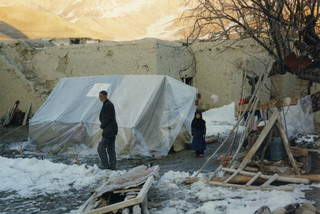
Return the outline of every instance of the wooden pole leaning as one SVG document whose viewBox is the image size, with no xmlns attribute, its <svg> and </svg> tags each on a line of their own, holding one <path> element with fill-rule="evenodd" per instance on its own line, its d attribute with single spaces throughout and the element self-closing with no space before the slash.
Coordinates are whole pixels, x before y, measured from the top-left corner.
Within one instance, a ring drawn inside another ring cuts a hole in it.
<svg viewBox="0 0 320 214">
<path fill-rule="evenodd" d="M 283 127 L 280 116 L 279 118 L 278 116 L 277 122 L 277 126 L 279 130 L 282 140 L 284 146 L 289 159 L 293 167 L 295 172 L 297 175 L 301 175 L 299 168 L 298 168 L 295 160 L 293 156 L 289 146 L 289 142 L 286 134 L 283 128 Z"/>
<path fill-rule="evenodd" d="M 275 108 L 273 109 L 273 113 L 267 124 L 264 128 L 256 141 L 249 151 L 248 153 L 239 166 L 237 171 L 232 174 L 224 183 L 226 183 L 239 173 L 239 171 L 243 170 L 254 155 L 258 149 L 261 145 L 263 141 L 273 126 L 279 115 L 279 111 Z"/>
</svg>

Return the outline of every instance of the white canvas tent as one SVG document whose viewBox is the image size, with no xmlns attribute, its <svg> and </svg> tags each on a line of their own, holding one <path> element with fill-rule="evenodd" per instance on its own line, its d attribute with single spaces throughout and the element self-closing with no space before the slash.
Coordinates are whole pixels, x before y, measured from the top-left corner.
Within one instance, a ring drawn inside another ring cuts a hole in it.
<svg viewBox="0 0 320 214">
<path fill-rule="evenodd" d="M 108 98 L 113 102 L 116 112 L 116 117 L 119 128 L 119 132 L 116 139 L 116 151 L 118 155 L 149 155 L 153 154 L 166 155 L 169 151 L 184 124 L 190 134 L 190 124 L 196 109 L 195 102 L 197 91 L 196 89 L 168 76 L 148 75 L 106 75 L 104 76 L 97 76 L 66 78 L 61 79 L 48 98 L 31 119 L 29 125 L 29 143 L 44 151 L 59 151 L 81 144 L 95 148 L 101 139 L 101 135 L 99 115 L 102 104 L 98 98 L 99 91 L 104 90 L 108 91 Z"/>
</svg>

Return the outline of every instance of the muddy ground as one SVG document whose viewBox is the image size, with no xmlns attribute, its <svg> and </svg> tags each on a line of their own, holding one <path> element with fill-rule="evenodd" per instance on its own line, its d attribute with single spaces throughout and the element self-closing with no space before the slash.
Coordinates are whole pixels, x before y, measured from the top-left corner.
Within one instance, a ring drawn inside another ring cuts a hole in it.
<svg viewBox="0 0 320 214">
<path fill-rule="evenodd" d="M 159 159 L 120 160 L 116 163 L 119 170 L 128 170 L 138 165 L 152 163 L 160 166 L 160 176 L 169 170 L 178 171 L 183 171 L 192 173 L 200 169 L 207 159 L 217 148 L 224 139 L 219 139 L 219 141 L 213 143 L 207 144 L 207 149 L 204 157 L 196 157 L 193 151 L 189 150 L 185 150 L 180 152 L 171 152 L 167 157 Z M 0 126 L 0 156 L 12 158 L 19 157 L 19 151 L 9 149 L 11 143 L 27 141 L 28 135 L 28 126 L 22 127 L 17 127 L 13 126 L 7 127 Z M 54 209 L 58 203 L 63 203 L 64 199 L 62 198 L 53 200 L 48 195 L 48 199 L 40 198 L 36 198 L 32 199 L 33 203 L 31 206 L 36 206 L 43 207 L 47 210 Z M 47 155 L 32 153 L 34 154 L 29 154 L 29 157 L 37 156 L 37 158 L 44 158 L 49 159 L 54 162 L 61 162 L 67 164 L 73 164 L 75 160 L 69 155 Z M 67 205 L 62 205 L 68 208 L 65 212 L 77 209 L 89 197 L 89 193 L 74 193 L 78 195 L 77 199 Z M 312 190 L 305 191 L 307 199 L 315 202 L 315 206 L 320 209 L 320 188 L 315 188 Z M 80 164 L 85 164 L 90 165 L 99 164 L 99 160 L 98 155 L 92 155 L 94 156 L 79 157 Z M 10 207 L 5 210 L 10 210 L 14 213 L 19 213 L 22 209 L 15 209 L 15 207 L 25 203 L 16 199 L 10 202 Z M 218 165 L 215 157 L 204 169 L 203 172 L 209 172 L 214 170 Z M 312 174 L 320 174 L 319 163 L 317 166 L 312 168 Z M 0 207 L 9 206 L 8 203 L 2 202 L 0 200 Z M 155 192 L 151 192 L 151 197 L 157 197 Z M 161 197 L 159 197 L 156 201 L 161 202 Z M 318 162 L 320 160 L 318 155 L 317 160 Z M 5 213 L 11 213 L 10 211 Z M 26 206 L 28 206 L 26 201 Z"/>
</svg>

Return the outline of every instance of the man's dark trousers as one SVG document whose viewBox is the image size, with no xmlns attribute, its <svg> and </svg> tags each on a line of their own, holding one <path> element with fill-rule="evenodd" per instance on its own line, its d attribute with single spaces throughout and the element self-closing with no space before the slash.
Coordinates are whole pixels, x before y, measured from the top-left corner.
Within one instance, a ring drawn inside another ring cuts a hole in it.
<svg viewBox="0 0 320 214">
<path fill-rule="evenodd" d="M 103 167 L 107 167 L 116 168 L 116 162 L 115 143 L 115 136 L 110 136 L 112 137 L 103 137 L 99 144 L 98 149 L 98 153 L 100 157 L 101 163 Z M 107 153 L 106 151 L 107 148 Z M 107 154 L 108 151 L 108 156 Z"/>
</svg>

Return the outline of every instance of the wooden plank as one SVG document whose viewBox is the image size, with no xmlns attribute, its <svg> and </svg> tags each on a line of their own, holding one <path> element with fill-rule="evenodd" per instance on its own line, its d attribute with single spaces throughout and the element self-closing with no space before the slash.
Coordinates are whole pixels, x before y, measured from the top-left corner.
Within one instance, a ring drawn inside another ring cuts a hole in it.
<svg viewBox="0 0 320 214">
<path fill-rule="evenodd" d="M 196 182 L 205 182 L 210 181 L 219 182 L 223 182 L 229 177 L 215 177 L 211 179 L 207 180 L 201 179 L 197 177 L 196 178 L 190 177 L 192 178 L 187 178 L 184 180 L 184 184 L 192 184 Z M 245 184 L 252 179 L 252 176 L 251 176 L 240 175 L 236 176 L 229 181 L 229 183 L 244 184 Z M 258 183 L 263 183 L 267 180 L 263 178 L 257 178 L 255 182 Z"/>
<path fill-rule="evenodd" d="M 3 124 L 4 126 L 8 126 L 13 118 L 15 114 L 18 109 L 18 106 L 20 102 L 18 99 L 15 103 L 15 104 L 8 116 L 7 118 L 6 116 L 6 119 Z"/>
<path fill-rule="evenodd" d="M 292 153 L 293 156 L 296 157 L 307 157 L 309 152 L 307 150 L 300 147 L 290 147 L 290 149 Z"/>
<path fill-rule="evenodd" d="M 239 167 L 235 172 L 234 170 L 234 172 L 230 177 L 229 175 L 228 179 L 227 179 L 222 183 L 227 183 L 231 181 L 241 170 Z"/>
<path fill-rule="evenodd" d="M 144 198 L 143 202 L 141 204 L 142 213 L 145 214 L 150 214 L 149 210 L 148 209 L 148 199 L 147 194 Z"/>
<path fill-rule="evenodd" d="M 287 177 L 294 178 L 303 179 L 307 179 L 313 182 L 320 182 L 320 175 L 318 174 L 312 174 L 308 175 L 290 175 Z"/>
<path fill-rule="evenodd" d="M 93 211 L 83 212 L 86 214 L 102 214 L 106 213 L 123 208 L 124 208 L 138 204 L 142 202 L 137 198 L 133 198 L 135 199 L 130 199 L 126 201 L 121 202 L 104 207 L 92 210 Z"/>
<path fill-rule="evenodd" d="M 145 184 L 143 186 L 141 190 L 140 190 L 138 195 L 137 198 L 141 198 L 141 202 L 142 202 L 148 191 L 151 186 L 154 179 L 153 175 L 152 177 L 151 175 L 147 180 Z"/>
<path fill-rule="evenodd" d="M 304 151 L 308 151 L 308 152 L 320 153 L 320 150 L 319 149 L 306 149 L 306 148 L 301 148 L 301 149 L 303 149 Z M 291 148 L 291 147 L 290 147 Z M 299 148 L 300 148 L 300 147 Z"/>
<path fill-rule="evenodd" d="M 211 181 L 207 183 L 211 185 L 213 185 L 227 187 L 242 189 L 253 190 L 265 190 L 270 191 L 274 190 L 285 191 L 294 191 L 294 186 L 280 186 L 268 187 L 254 186 L 250 186 L 234 184 L 227 183 L 215 182 Z"/>
<path fill-rule="evenodd" d="M 29 118 L 29 116 L 31 108 L 31 103 L 30 103 L 28 108 L 26 112 L 24 117 L 22 126 L 25 126 L 28 118 Z"/>
<path fill-rule="evenodd" d="M 272 115 L 267 124 L 264 128 L 256 141 L 249 151 L 246 156 L 238 167 L 239 171 L 235 171 L 229 178 L 229 179 L 224 182 L 225 183 L 226 183 L 234 177 L 240 171 L 243 170 L 254 155 L 258 149 L 261 145 L 263 141 L 273 126 L 275 122 L 279 116 L 279 112 L 275 107 Z"/>
<path fill-rule="evenodd" d="M 310 152 L 320 153 L 320 150 L 318 149 L 305 149 Z"/>
<path fill-rule="evenodd" d="M 219 137 L 217 138 L 218 137 L 213 137 L 211 138 L 210 138 L 205 141 L 206 143 L 207 144 L 219 141 Z"/>
<path fill-rule="evenodd" d="M 260 176 L 262 173 L 260 171 L 254 175 L 246 184 L 248 186 L 252 184 L 259 176 L 260 178 Z"/>
<path fill-rule="evenodd" d="M 302 177 L 303 175 L 301 176 L 279 176 L 277 179 L 278 181 L 294 183 L 299 183 L 308 184 L 310 183 L 310 179 L 307 177 Z M 253 176 L 255 175 L 255 173 L 244 171 L 240 171 L 239 173 L 244 175 Z M 273 176 L 261 174 L 259 178 L 268 179 Z M 234 172 L 236 171 L 235 169 L 223 168 L 221 169 L 224 171 L 230 172 Z M 320 175 L 317 176 L 319 177 L 315 176 L 314 179 L 319 179 L 320 182 Z"/>
<path fill-rule="evenodd" d="M 249 182 L 252 178 L 252 176 L 240 175 L 238 175 L 234 177 L 227 183 L 241 184 L 245 184 Z M 212 179 L 209 181 L 219 182 L 223 182 L 227 179 L 229 178 L 227 177 L 216 177 Z M 260 178 L 258 178 L 253 182 L 255 183 L 259 183 L 261 184 L 265 182 L 267 180 L 262 178 L 258 177 Z"/>
<path fill-rule="evenodd" d="M 198 177 L 187 177 L 186 179 L 185 177 L 184 184 L 192 184 L 199 181 L 203 181 L 203 179 Z"/>
<path fill-rule="evenodd" d="M 275 174 L 270 178 L 263 184 L 260 186 L 264 187 L 268 186 L 280 176 L 277 174 Z"/>
<path fill-rule="evenodd" d="M 242 170 L 244 168 L 254 155 L 261 145 L 263 141 L 273 126 L 279 115 L 279 111 L 275 108 L 273 113 L 267 124 L 264 128 L 256 141 L 249 151 L 246 156 L 241 163 L 239 167 Z"/>
<path fill-rule="evenodd" d="M 127 193 L 140 191 L 142 189 L 136 188 L 132 189 L 128 189 L 122 190 L 116 190 L 112 192 L 116 194 L 119 193 Z"/>
<path fill-rule="evenodd" d="M 277 122 L 277 126 L 279 130 L 283 143 L 289 159 L 293 167 L 296 174 L 299 175 L 301 174 L 299 168 L 298 168 L 294 158 L 292 154 L 289 146 L 289 142 L 286 134 L 283 128 L 283 127 L 280 116 L 279 118 L 278 116 Z"/>
</svg>

